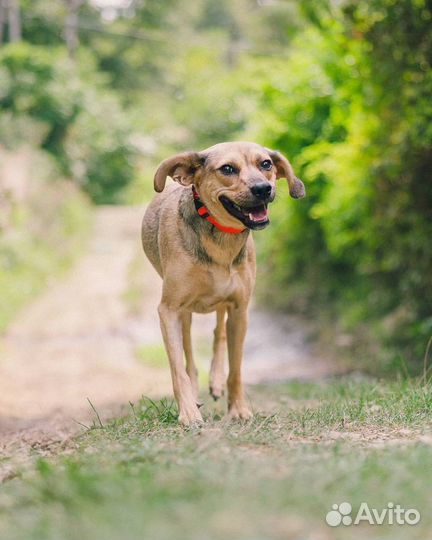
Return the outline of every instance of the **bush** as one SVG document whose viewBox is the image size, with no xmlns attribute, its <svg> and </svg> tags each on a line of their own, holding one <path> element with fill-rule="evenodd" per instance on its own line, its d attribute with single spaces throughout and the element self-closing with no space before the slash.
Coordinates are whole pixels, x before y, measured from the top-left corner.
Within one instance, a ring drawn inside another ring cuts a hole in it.
<svg viewBox="0 0 432 540">
<path fill-rule="evenodd" d="M 306 182 L 309 198 L 299 203 L 288 202 L 287 198 L 280 199 L 273 215 L 275 223 L 263 248 L 268 271 L 274 279 L 275 289 L 291 284 L 282 304 L 301 309 L 319 309 L 336 334 L 338 330 L 352 334 L 355 347 L 360 350 L 365 364 L 372 369 L 391 369 L 398 357 L 403 357 L 411 371 L 419 371 L 428 338 L 432 332 L 431 301 L 432 295 L 430 239 L 432 235 L 432 187 L 428 176 L 431 170 L 432 110 L 426 96 L 432 92 L 430 19 L 432 12 L 423 2 L 405 2 L 377 1 L 373 2 L 343 2 L 343 12 L 312 10 L 318 25 L 297 36 L 291 56 L 261 89 L 260 109 L 267 120 L 260 136 L 266 144 L 293 156 L 297 172 Z"/>
<path fill-rule="evenodd" d="M 91 73 L 89 69 L 81 75 L 67 57 L 64 50 L 19 43 L 3 47 L 0 52 L 0 110 L 2 114 L 0 125 L 0 142 L 10 148 L 23 143 L 38 144 L 54 156 L 63 175 L 72 178 L 98 203 L 108 203 L 117 201 L 120 191 L 133 179 L 135 154 L 127 115 L 121 105 L 118 97 L 106 88 L 104 80 L 100 75 Z"/>
</svg>

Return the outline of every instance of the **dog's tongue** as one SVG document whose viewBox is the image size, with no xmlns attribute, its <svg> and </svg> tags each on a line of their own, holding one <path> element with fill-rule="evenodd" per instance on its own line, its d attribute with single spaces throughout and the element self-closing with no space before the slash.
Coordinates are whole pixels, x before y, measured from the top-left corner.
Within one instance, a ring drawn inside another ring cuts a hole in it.
<svg viewBox="0 0 432 540">
<path fill-rule="evenodd" d="M 268 219 L 268 210 L 266 207 L 262 207 L 264 208 L 256 209 L 249 213 L 249 219 L 254 222 L 258 222 L 267 221 Z"/>
</svg>

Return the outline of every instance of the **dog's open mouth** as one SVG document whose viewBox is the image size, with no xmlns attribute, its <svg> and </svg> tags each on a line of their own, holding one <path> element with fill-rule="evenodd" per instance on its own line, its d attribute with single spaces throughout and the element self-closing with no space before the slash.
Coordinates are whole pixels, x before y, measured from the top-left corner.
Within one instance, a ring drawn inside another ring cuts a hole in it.
<svg viewBox="0 0 432 540">
<path fill-rule="evenodd" d="M 244 225 L 250 229 L 257 230 L 266 227 L 269 223 L 267 203 L 263 203 L 252 207 L 241 207 L 222 194 L 220 201 L 224 207 L 232 216 L 241 221 Z"/>
</svg>

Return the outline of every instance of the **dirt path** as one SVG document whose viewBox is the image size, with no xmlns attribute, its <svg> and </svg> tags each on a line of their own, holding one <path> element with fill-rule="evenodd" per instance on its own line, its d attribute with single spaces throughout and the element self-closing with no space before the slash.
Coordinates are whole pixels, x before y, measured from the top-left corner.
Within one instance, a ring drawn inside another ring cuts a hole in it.
<svg viewBox="0 0 432 540">
<path fill-rule="evenodd" d="M 160 291 L 160 279 L 141 254 L 139 234 L 142 208 L 108 207 L 97 210 L 94 233 L 87 252 L 66 279 L 54 284 L 26 310 L 19 316 L 6 335 L 0 347 L 0 450 L 4 459 L 21 452 L 25 457 L 34 449 L 41 451 L 61 445 L 81 428 L 78 422 L 87 423 L 94 414 L 86 399 L 90 399 L 102 416 L 112 416 L 143 395 L 158 397 L 171 392 L 168 369 L 148 367 L 137 359 L 136 351 L 139 346 L 162 344 L 156 312 Z M 316 378 L 329 374 L 331 369 L 328 363 L 316 359 L 306 344 L 306 334 L 293 319 L 277 317 L 252 309 L 246 352 L 245 381 L 253 383 L 285 378 Z M 139 260 L 145 294 L 141 312 L 132 315 L 124 298 L 130 286 L 129 273 L 134 260 Z M 210 346 L 214 316 L 199 316 L 194 319 L 194 342 L 205 339 Z"/>
</svg>

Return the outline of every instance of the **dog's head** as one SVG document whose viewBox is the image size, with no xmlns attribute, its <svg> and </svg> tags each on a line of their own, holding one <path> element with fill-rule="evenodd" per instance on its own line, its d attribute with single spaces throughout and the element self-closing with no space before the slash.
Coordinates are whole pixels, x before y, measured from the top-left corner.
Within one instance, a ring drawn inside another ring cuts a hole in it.
<svg viewBox="0 0 432 540">
<path fill-rule="evenodd" d="M 201 152 L 186 152 L 169 158 L 161 163 L 154 177 L 154 186 L 156 191 L 160 192 L 164 189 L 167 175 L 183 186 L 194 184 L 202 200 L 210 213 L 222 224 L 228 227 L 239 227 L 239 222 L 250 229 L 261 229 L 269 224 L 267 205 L 274 200 L 276 179 L 287 178 L 291 198 L 301 198 L 305 196 L 304 184 L 295 176 L 288 160 L 278 152 L 269 150 L 255 143 L 241 142 L 219 143 Z"/>
</svg>

